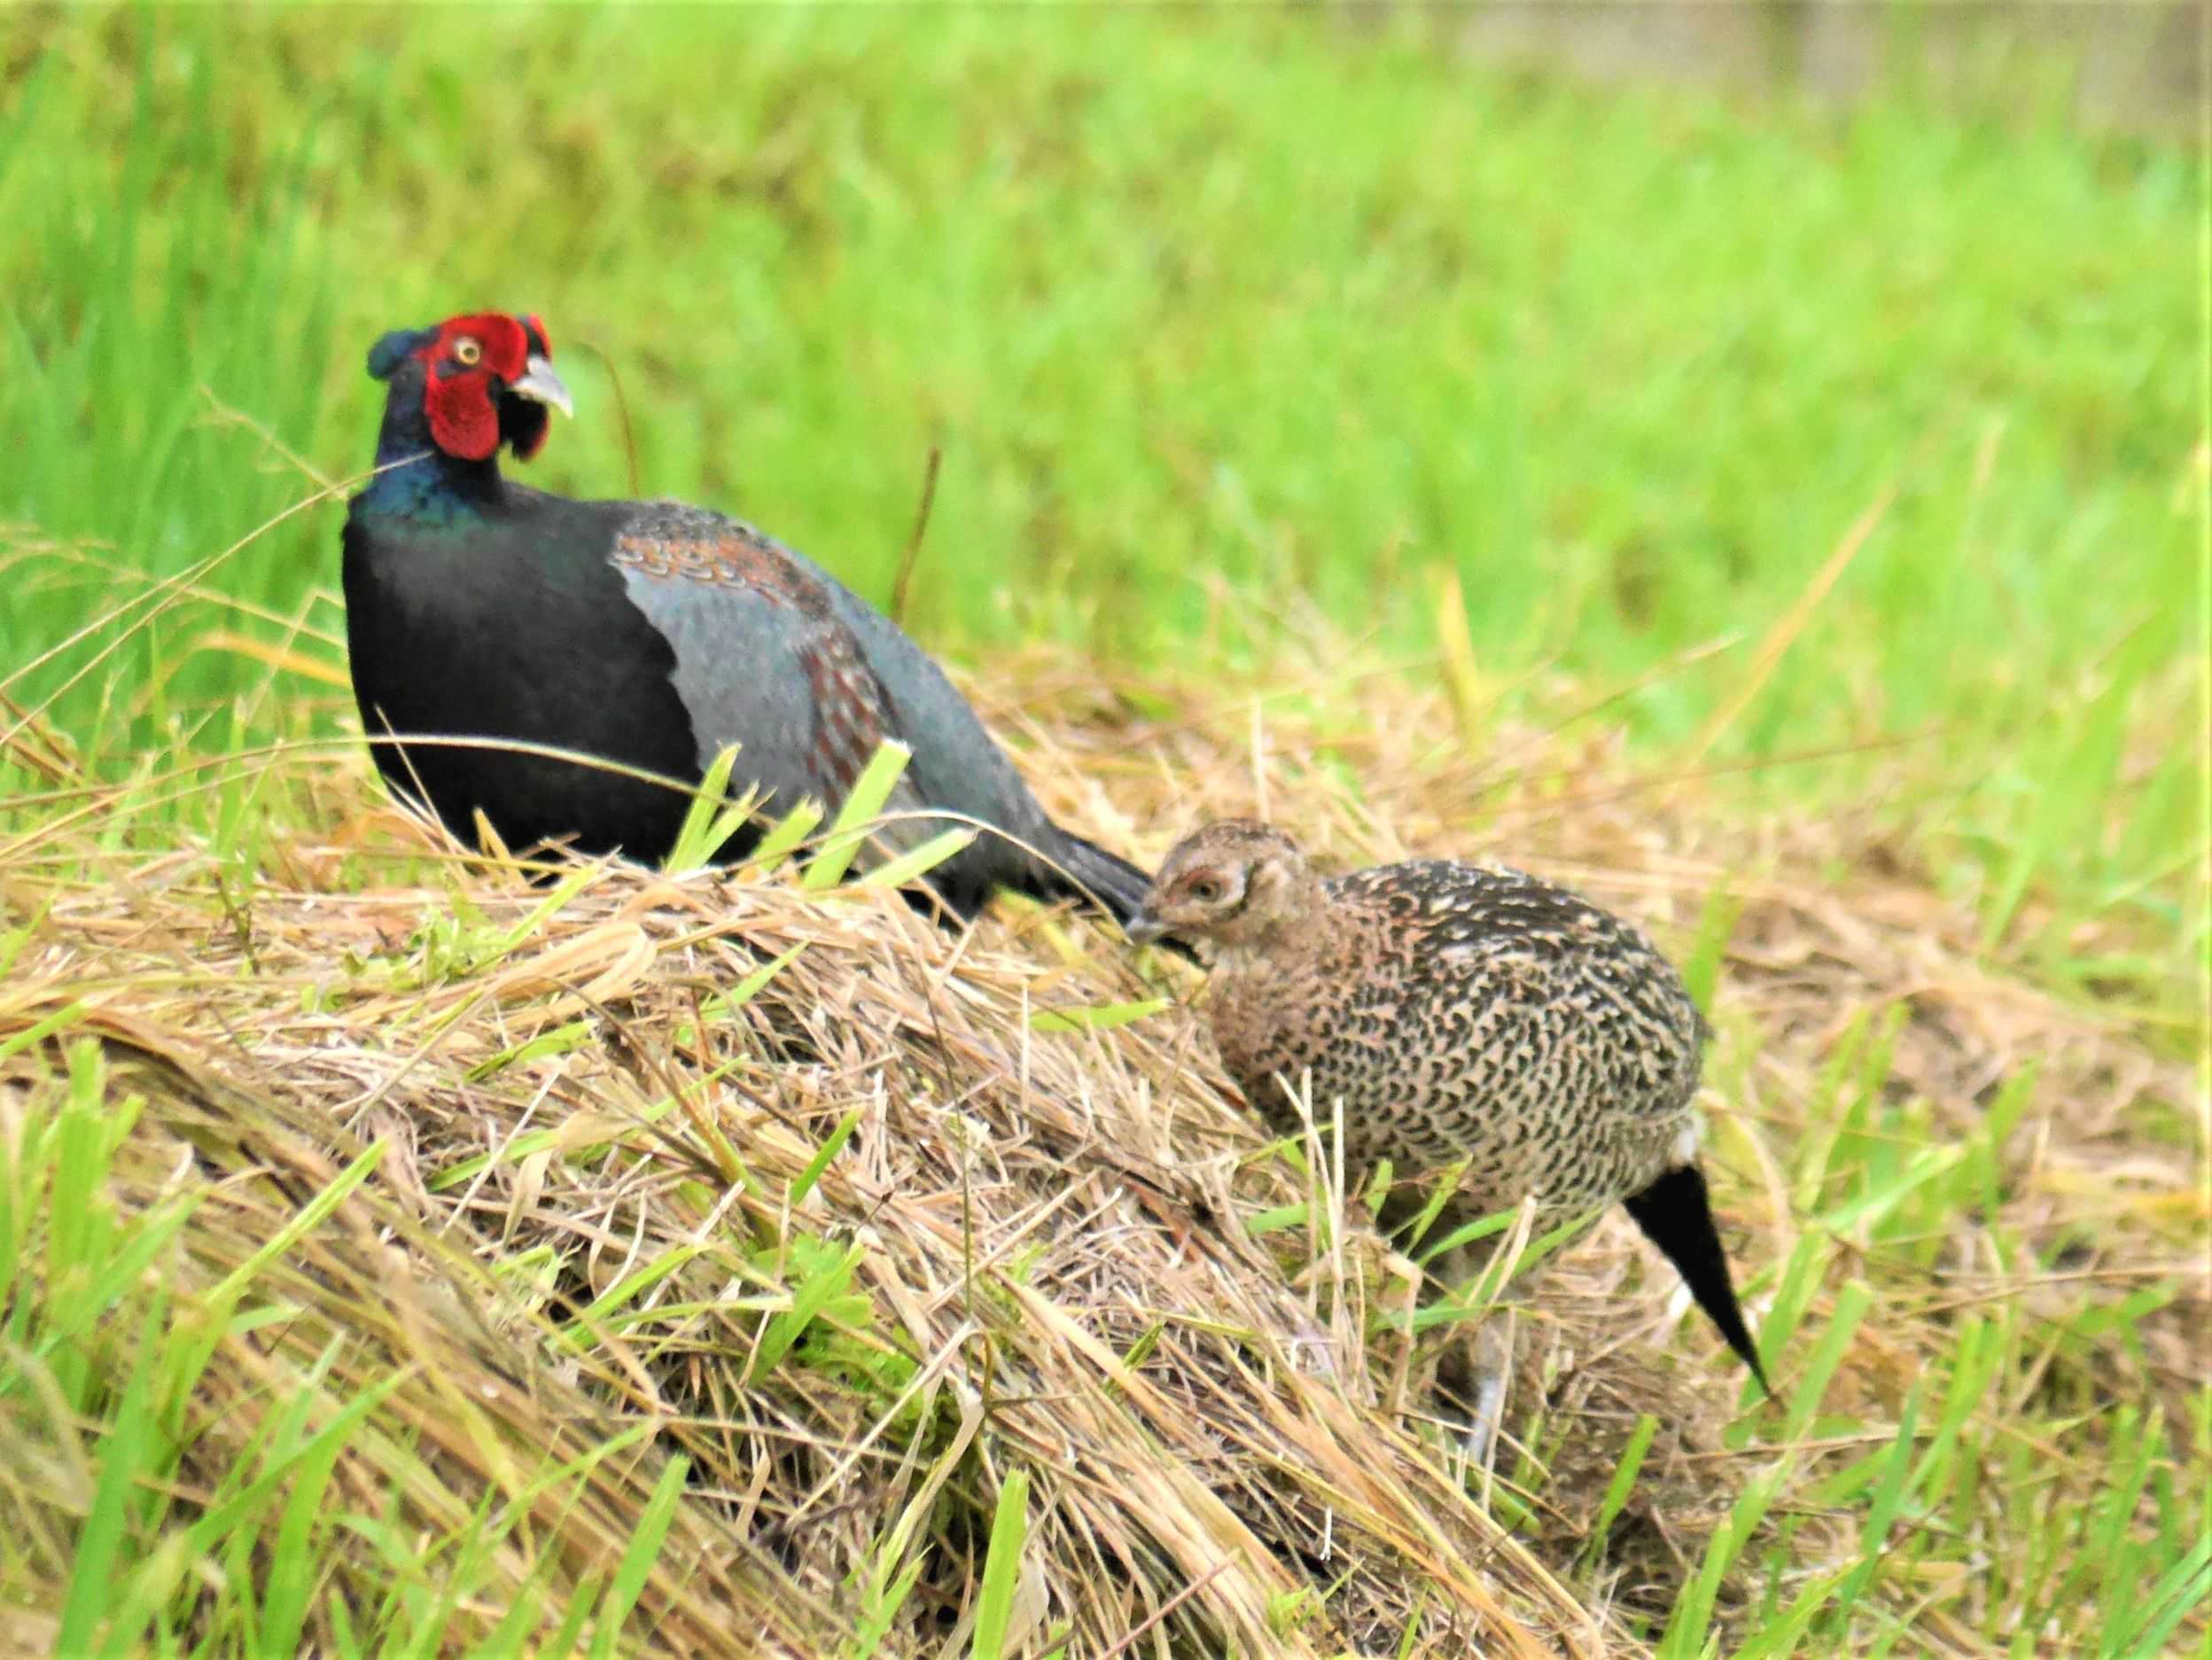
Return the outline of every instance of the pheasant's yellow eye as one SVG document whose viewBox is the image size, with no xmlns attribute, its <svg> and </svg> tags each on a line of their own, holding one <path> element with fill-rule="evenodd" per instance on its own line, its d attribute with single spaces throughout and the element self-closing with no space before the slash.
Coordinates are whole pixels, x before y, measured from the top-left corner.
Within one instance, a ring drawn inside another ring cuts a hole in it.
<svg viewBox="0 0 2212 1660">
<path fill-rule="evenodd" d="M 461 364 L 472 367 L 479 362 L 482 356 L 482 348 L 480 343 L 473 338 L 464 337 L 456 341 L 454 350 L 455 356 Z"/>
</svg>

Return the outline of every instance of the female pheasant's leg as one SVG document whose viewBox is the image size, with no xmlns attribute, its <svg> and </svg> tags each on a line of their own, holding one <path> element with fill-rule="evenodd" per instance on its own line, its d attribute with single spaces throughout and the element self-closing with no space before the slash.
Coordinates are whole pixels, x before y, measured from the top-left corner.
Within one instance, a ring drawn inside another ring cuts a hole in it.
<svg viewBox="0 0 2212 1660">
<path fill-rule="evenodd" d="M 1512 1360 L 1510 1312 L 1493 1307 L 1470 1326 L 1455 1326 L 1438 1363 L 1434 1387 L 1439 1417 L 1455 1425 L 1462 1446 L 1475 1464 L 1486 1471 L 1492 1468 L 1501 1430 Z M 1492 1261 L 1496 1243 L 1495 1236 L 1441 1251 L 1428 1266 L 1438 1296 L 1455 1302 L 1472 1294 Z M 1448 1204 L 1435 1223 L 1438 1237 L 1447 1237 L 1478 1213 L 1460 1213 L 1462 1207 Z"/>
<path fill-rule="evenodd" d="M 1456 1334 L 1439 1360 L 1436 1386 L 1439 1415 L 1455 1426 L 1460 1443 L 1473 1464 L 1486 1472 L 1492 1469 L 1500 1433 L 1512 1359 L 1508 1314 L 1499 1310 L 1484 1318 L 1469 1331 Z"/>
</svg>

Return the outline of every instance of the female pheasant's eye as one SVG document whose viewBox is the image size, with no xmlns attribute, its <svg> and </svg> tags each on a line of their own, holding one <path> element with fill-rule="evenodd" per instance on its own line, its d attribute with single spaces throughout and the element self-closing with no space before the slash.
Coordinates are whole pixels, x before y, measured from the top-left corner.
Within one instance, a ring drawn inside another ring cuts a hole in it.
<svg viewBox="0 0 2212 1660">
<path fill-rule="evenodd" d="M 1218 901 L 1222 896 L 1222 885 L 1218 880 L 1211 877 L 1202 877 L 1191 883 L 1188 890 L 1191 900 L 1202 904 L 1211 904 Z"/>
<path fill-rule="evenodd" d="M 473 338 L 464 337 L 456 341 L 454 350 L 456 360 L 464 366 L 472 367 L 479 362 L 482 356 L 482 348 L 480 343 Z"/>
</svg>

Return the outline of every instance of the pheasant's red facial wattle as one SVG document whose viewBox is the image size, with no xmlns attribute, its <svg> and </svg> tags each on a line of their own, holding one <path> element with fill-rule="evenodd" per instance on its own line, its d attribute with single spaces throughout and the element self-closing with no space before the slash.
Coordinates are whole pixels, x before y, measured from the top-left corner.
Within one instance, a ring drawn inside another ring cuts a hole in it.
<svg viewBox="0 0 2212 1660">
<path fill-rule="evenodd" d="M 455 317 L 440 325 L 430 342 L 415 353 L 425 364 L 424 408 L 433 440 L 448 456 L 479 462 L 494 455 L 502 437 L 495 383 L 511 384 L 525 378 L 534 346 L 528 327 L 511 316 L 493 313 Z M 544 440 L 541 425 L 527 451 L 517 448 L 525 460 Z M 538 328 L 538 346 L 542 346 L 543 331 Z"/>
</svg>

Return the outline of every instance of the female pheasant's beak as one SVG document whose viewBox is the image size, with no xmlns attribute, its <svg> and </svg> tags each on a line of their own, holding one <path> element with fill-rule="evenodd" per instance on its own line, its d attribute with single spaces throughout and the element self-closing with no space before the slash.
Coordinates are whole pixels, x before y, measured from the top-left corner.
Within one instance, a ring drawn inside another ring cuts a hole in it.
<svg viewBox="0 0 2212 1660">
<path fill-rule="evenodd" d="M 558 409 L 564 415 L 574 418 L 571 394 L 545 356 L 534 354 L 527 357 L 525 376 L 509 385 L 510 393 Z"/>
<path fill-rule="evenodd" d="M 1133 942 L 1140 945 L 1153 943 L 1164 937 L 1169 931 L 1168 926 L 1159 919 L 1148 908 L 1140 907 L 1124 924 L 1125 935 Z"/>
</svg>

